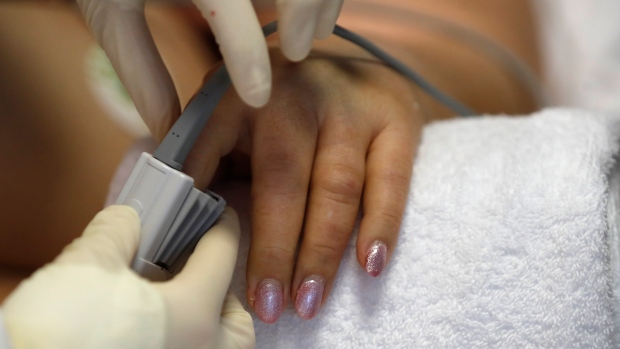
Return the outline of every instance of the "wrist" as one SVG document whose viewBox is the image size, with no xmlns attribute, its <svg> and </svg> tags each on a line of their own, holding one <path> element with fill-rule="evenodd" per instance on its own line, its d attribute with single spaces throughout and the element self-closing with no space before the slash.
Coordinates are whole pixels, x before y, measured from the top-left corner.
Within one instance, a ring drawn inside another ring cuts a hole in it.
<svg viewBox="0 0 620 349">
<path fill-rule="evenodd" d="M 530 69 L 515 72 L 514 65 L 523 65 L 522 61 L 514 60 L 508 55 L 509 60 L 499 59 L 491 51 L 505 52 L 500 48 L 493 48 L 489 50 L 473 45 L 469 42 L 436 33 L 420 30 L 409 34 L 410 41 L 404 44 L 400 38 L 384 39 L 382 46 L 444 93 L 460 102 L 479 114 L 527 114 L 540 108 L 536 89 L 540 87 L 537 80 L 534 80 L 534 88 L 526 81 L 532 74 Z M 443 118 L 453 116 L 453 112 L 425 93 L 421 97 L 427 99 L 432 106 L 434 118 Z"/>
<path fill-rule="evenodd" d="M 428 19 L 418 12 L 407 13 L 407 7 L 416 7 L 411 5 L 403 6 L 402 12 L 396 12 L 391 4 L 357 8 L 351 6 L 343 11 L 339 21 L 343 26 L 364 36 L 397 58 L 423 76 L 442 91 L 481 113 L 498 113 L 519 114 L 531 112 L 538 107 L 534 93 L 538 92 L 523 82 L 523 71 L 515 73 L 512 59 L 499 59 L 494 53 L 505 50 L 501 46 L 509 47 L 523 61 L 517 63 L 532 62 L 531 57 L 521 47 L 523 43 L 505 39 L 506 33 L 500 33 L 488 25 L 488 15 L 480 10 L 480 25 L 471 25 L 471 16 L 458 16 L 447 10 L 433 12 L 440 20 Z M 339 56 L 373 58 L 361 49 L 338 38 L 332 37 L 326 40 L 315 41 L 315 51 Z M 419 97 L 428 100 L 434 117 L 446 117 L 454 114 L 423 93 Z M 475 29 L 485 29 L 484 38 L 479 34 L 466 34 Z M 444 6 L 443 8 L 454 10 L 454 6 Z M 457 22 L 460 27 L 455 27 L 451 22 Z M 493 41 L 485 42 L 487 36 Z M 430 9 L 423 9 L 432 13 Z M 502 46 L 494 42 L 501 42 Z"/>
</svg>

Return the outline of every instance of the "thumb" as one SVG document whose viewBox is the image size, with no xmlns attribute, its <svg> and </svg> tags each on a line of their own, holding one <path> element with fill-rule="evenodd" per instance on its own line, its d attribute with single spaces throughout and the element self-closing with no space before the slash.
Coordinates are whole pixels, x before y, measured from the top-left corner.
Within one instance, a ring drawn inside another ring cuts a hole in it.
<svg viewBox="0 0 620 349">
<path fill-rule="evenodd" d="M 229 292 L 223 306 L 221 316 L 221 328 L 220 337 L 216 347 L 220 348 L 243 349 L 254 348 L 255 342 L 255 335 L 252 317 L 245 309 L 237 297 L 231 292 Z"/>
<path fill-rule="evenodd" d="M 140 221 L 136 212 L 130 206 L 112 205 L 98 213 L 85 229 L 82 235 L 65 248 L 61 254 L 56 258 L 55 262 L 61 264 L 90 264 L 97 265 L 105 269 L 112 270 L 127 267 L 133 258 L 139 242 Z"/>
<path fill-rule="evenodd" d="M 219 318 L 222 305 L 225 299 L 232 277 L 236 262 L 240 236 L 240 228 L 236 212 L 228 206 L 218 220 L 218 224 L 214 226 L 202 237 L 182 270 L 170 283 L 190 294 L 194 295 L 194 302 L 198 302 L 197 307 L 214 316 Z"/>
<path fill-rule="evenodd" d="M 216 225 L 209 230 L 200 240 L 181 272 L 170 281 L 156 285 L 163 293 L 170 307 L 170 325 L 168 343 L 186 343 L 185 347 L 197 347 L 206 343 L 217 344 L 221 342 L 227 344 L 234 343 L 234 338 L 246 338 L 249 345 L 241 348 L 253 347 L 254 338 L 251 318 L 247 320 L 240 315 L 243 310 L 240 304 L 235 303 L 234 299 L 226 296 L 234 269 L 239 241 L 240 230 L 236 213 L 227 207 Z M 215 345 L 208 348 L 229 348 Z M 224 334 L 224 329 L 231 334 Z M 222 321 L 231 323 L 226 325 Z M 237 348 L 237 344 L 230 347 Z"/>
</svg>

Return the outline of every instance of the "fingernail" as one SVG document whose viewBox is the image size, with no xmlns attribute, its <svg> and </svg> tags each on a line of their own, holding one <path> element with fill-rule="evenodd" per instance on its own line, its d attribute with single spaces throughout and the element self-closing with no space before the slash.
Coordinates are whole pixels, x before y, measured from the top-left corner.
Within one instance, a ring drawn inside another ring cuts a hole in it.
<svg viewBox="0 0 620 349">
<path fill-rule="evenodd" d="M 321 304 L 325 282 L 323 278 L 314 275 L 312 276 L 306 277 L 299 287 L 296 297 L 295 304 L 296 311 L 299 317 L 308 320 L 314 317 L 318 311 Z"/>
<path fill-rule="evenodd" d="M 265 323 L 274 323 L 279 317 L 282 311 L 283 295 L 282 284 L 276 280 L 270 279 L 265 279 L 260 282 L 255 292 L 254 310 L 258 317 Z"/>
<path fill-rule="evenodd" d="M 376 239 L 372 244 L 367 253 L 365 269 L 368 274 L 376 278 L 383 270 L 386 264 L 387 256 L 387 246 L 382 242 Z"/>
</svg>

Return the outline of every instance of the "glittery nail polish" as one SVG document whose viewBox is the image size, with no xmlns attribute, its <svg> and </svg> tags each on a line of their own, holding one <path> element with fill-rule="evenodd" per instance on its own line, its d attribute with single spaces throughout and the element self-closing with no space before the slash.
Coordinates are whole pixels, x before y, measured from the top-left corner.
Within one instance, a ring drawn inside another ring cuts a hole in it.
<svg viewBox="0 0 620 349">
<path fill-rule="evenodd" d="M 274 323 L 279 317 L 282 311 L 283 295 L 282 285 L 279 281 L 271 279 L 265 279 L 260 282 L 257 287 L 255 293 L 254 309 L 256 314 L 263 322 L 270 323 Z"/>
<path fill-rule="evenodd" d="M 386 264 L 387 258 L 387 246 L 383 242 L 376 240 L 372 244 L 367 253 L 365 269 L 368 274 L 374 277 L 378 276 L 383 270 Z"/>
<path fill-rule="evenodd" d="M 306 277 L 299 287 L 296 295 L 295 306 L 298 316 L 304 319 L 308 320 L 314 317 L 318 311 L 321 304 L 325 283 L 324 279 L 313 274 L 312 276 Z"/>
</svg>

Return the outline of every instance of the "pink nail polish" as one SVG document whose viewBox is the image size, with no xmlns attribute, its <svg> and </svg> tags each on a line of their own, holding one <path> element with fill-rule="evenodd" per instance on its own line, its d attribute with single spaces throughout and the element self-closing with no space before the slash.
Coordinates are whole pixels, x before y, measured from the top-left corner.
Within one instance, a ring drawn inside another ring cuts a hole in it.
<svg viewBox="0 0 620 349">
<path fill-rule="evenodd" d="M 372 244 L 367 253 L 366 262 L 365 268 L 368 274 L 374 277 L 378 276 L 383 270 L 386 264 L 387 258 L 387 246 L 382 242 L 376 239 Z"/>
<path fill-rule="evenodd" d="M 255 292 L 254 310 L 258 317 L 265 323 L 275 323 L 281 314 L 283 301 L 283 294 L 282 285 L 279 281 L 271 279 L 265 279 L 260 282 Z"/>
<path fill-rule="evenodd" d="M 295 306 L 298 316 L 306 320 L 313 318 L 319 310 L 321 304 L 325 282 L 323 278 L 315 275 L 306 277 L 299 287 L 296 295 Z"/>
</svg>

